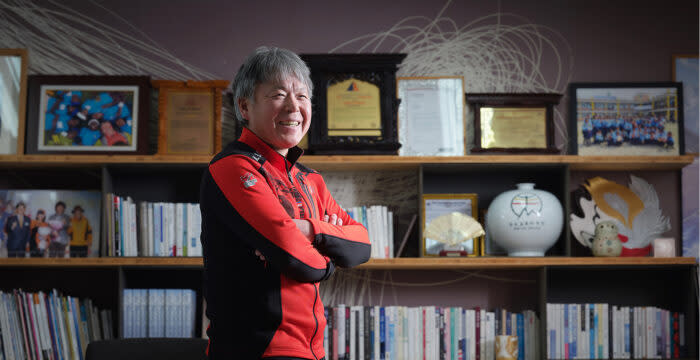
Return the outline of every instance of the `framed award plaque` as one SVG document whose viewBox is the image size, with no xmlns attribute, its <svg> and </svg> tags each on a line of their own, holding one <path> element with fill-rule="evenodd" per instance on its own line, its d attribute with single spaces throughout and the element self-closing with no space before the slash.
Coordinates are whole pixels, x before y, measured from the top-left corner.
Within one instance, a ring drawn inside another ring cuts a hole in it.
<svg viewBox="0 0 700 360">
<path fill-rule="evenodd" d="M 397 133 L 397 111 L 399 102 L 396 96 L 396 75 L 397 65 L 405 58 L 406 54 L 309 54 L 300 56 L 309 66 L 314 87 L 312 102 L 313 106 L 308 147 L 310 154 L 397 154 L 400 146 Z"/>
<path fill-rule="evenodd" d="M 562 94 L 509 94 L 475 93 L 466 95 L 466 100 L 474 114 L 474 146 L 471 150 L 472 153 L 502 152 L 515 153 L 558 153 L 559 151 L 554 144 L 553 106 L 558 104 Z"/>
<path fill-rule="evenodd" d="M 158 102 L 159 125 L 158 144 L 158 154 L 179 155 L 212 155 L 221 150 L 221 127 L 222 91 L 227 87 L 229 82 L 224 80 L 200 81 L 179 81 L 155 80 L 151 82 L 153 87 L 159 89 Z"/>
</svg>

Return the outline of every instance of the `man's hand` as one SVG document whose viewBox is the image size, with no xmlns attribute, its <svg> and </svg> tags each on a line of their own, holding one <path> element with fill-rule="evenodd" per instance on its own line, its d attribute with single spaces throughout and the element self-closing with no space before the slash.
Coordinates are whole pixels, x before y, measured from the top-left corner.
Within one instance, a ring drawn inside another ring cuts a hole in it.
<svg viewBox="0 0 700 360">
<path fill-rule="evenodd" d="M 302 219 L 292 219 L 299 230 L 302 232 L 309 242 L 312 242 L 314 237 L 313 230 L 311 224 L 308 220 Z M 342 226 L 342 219 L 338 218 L 337 214 L 327 215 L 326 213 L 321 221 L 328 222 L 333 225 Z M 259 257 L 262 262 L 266 260 L 260 251 L 256 249 L 254 254 Z"/>
</svg>

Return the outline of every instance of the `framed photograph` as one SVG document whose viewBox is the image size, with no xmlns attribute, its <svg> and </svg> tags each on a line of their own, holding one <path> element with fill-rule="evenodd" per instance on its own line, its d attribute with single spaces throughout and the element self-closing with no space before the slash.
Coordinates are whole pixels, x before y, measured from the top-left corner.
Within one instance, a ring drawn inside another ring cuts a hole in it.
<svg viewBox="0 0 700 360">
<path fill-rule="evenodd" d="M 179 155 L 214 155 L 221 150 L 221 141 L 222 124 L 221 120 L 222 102 L 222 92 L 228 86 L 229 82 L 225 80 L 197 81 L 177 81 L 155 80 L 151 82 L 153 87 L 158 89 L 158 111 L 159 117 L 158 154 Z"/>
<path fill-rule="evenodd" d="M 683 117 L 690 120 L 684 122 L 685 153 L 696 153 L 700 152 L 699 137 L 699 124 L 697 120 L 700 118 L 699 103 L 700 96 L 699 81 L 699 67 L 698 54 L 693 55 L 673 55 L 672 77 L 673 81 L 682 83 L 684 97 L 683 108 Z"/>
<path fill-rule="evenodd" d="M 423 234 L 425 229 L 431 221 L 442 215 L 444 215 L 454 212 L 458 212 L 478 219 L 477 208 L 477 194 L 469 193 L 463 194 L 424 194 L 422 197 L 420 234 L 422 239 L 421 244 L 421 256 L 427 257 L 434 256 L 453 256 L 457 252 L 462 254 L 457 256 L 478 256 L 480 252 L 478 246 L 478 238 L 468 240 L 460 244 L 458 249 L 447 248 L 445 244 L 435 239 L 426 238 Z"/>
<path fill-rule="evenodd" d="M 490 93 L 471 93 L 466 95 L 466 100 L 474 114 L 474 146 L 470 153 L 560 153 L 559 149 L 555 148 L 554 137 L 553 107 L 558 104 L 562 95 L 554 93 L 524 93 L 512 94 Z"/>
<path fill-rule="evenodd" d="M 27 154 L 56 153 L 113 154 L 117 153 L 130 154 L 146 154 L 148 150 L 148 124 L 149 116 L 150 82 L 148 76 L 51 76 L 37 75 L 28 77 L 28 105 L 26 150 Z"/>
<path fill-rule="evenodd" d="M 24 141 L 25 108 L 26 92 L 27 70 L 28 62 L 26 49 L 0 49 L 0 155 L 11 155 L 23 153 Z"/>
<path fill-rule="evenodd" d="M 654 83 L 573 83 L 569 85 L 570 111 L 569 145 L 571 154 L 599 156 L 667 156 L 684 154 L 683 101 L 681 84 L 676 82 L 656 82 Z"/>
<path fill-rule="evenodd" d="M 99 257 L 100 236 L 101 191 L 39 190 L 0 190 L 0 251 L 0 257 L 55 257 L 59 258 L 76 257 Z"/>
<path fill-rule="evenodd" d="M 402 145 L 399 151 L 399 155 L 408 156 L 461 156 L 465 154 L 465 119 L 464 78 L 460 76 L 449 77 L 397 77 L 398 96 L 400 100 L 398 116 L 399 141 Z"/>
</svg>

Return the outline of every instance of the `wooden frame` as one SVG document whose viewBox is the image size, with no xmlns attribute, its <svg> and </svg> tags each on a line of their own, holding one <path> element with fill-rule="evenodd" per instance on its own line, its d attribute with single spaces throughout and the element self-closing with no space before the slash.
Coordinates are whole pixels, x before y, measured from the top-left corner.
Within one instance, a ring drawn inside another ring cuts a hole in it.
<svg viewBox="0 0 700 360">
<path fill-rule="evenodd" d="M 397 95 L 400 100 L 398 112 L 398 121 L 399 141 L 402 145 L 399 151 L 399 155 L 412 156 L 465 156 L 466 142 L 466 105 L 464 93 L 465 84 L 463 76 L 426 76 L 424 77 L 397 77 Z M 435 125 L 434 116 L 438 116 L 437 122 L 440 126 Z M 419 128 L 415 125 L 423 126 L 426 128 Z M 422 149 L 417 146 L 427 146 Z M 410 122 L 411 117 L 414 121 Z"/>
<path fill-rule="evenodd" d="M 150 116 L 150 91 L 149 78 L 145 76 L 93 76 L 33 75 L 28 77 L 27 124 L 26 154 L 50 153 L 63 154 L 146 154 L 148 150 L 148 124 Z M 98 128 L 94 128 L 92 120 L 96 120 Z"/>
<path fill-rule="evenodd" d="M 159 128 L 158 141 L 158 155 L 214 155 L 221 150 L 222 141 L 221 137 L 222 129 L 221 115 L 222 107 L 222 91 L 228 86 L 229 82 L 224 80 L 196 81 L 181 81 L 156 80 L 152 81 L 153 87 L 159 89 L 158 102 Z M 194 127 L 190 122 L 187 127 L 180 123 L 191 121 L 196 122 Z"/>
<path fill-rule="evenodd" d="M 509 94 L 495 93 L 471 93 L 466 95 L 466 101 L 474 115 L 474 146 L 471 150 L 472 153 L 533 153 L 556 154 L 560 152 L 555 146 L 554 137 L 553 106 L 558 104 L 562 95 L 554 93 L 513 93 Z M 486 119 L 482 119 L 482 110 L 492 109 L 493 118 L 489 122 L 496 121 L 496 111 L 507 113 L 501 117 L 504 123 L 503 127 L 507 126 L 508 140 L 515 140 L 519 144 L 506 145 L 497 142 L 493 145 L 484 143 L 482 136 L 482 125 L 486 123 Z M 530 121 L 531 128 L 525 128 L 526 121 Z M 542 133 L 523 133 L 527 131 L 533 132 L 538 130 Z M 518 127 L 514 133 L 513 127 Z"/>
<path fill-rule="evenodd" d="M 463 213 L 472 217 L 478 220 L 478 195 L 473 193 L 461 193 L 457 194 L 423 194 L 421 201 L 421 219 L 420 228 L 421 246 L 420 253 L 421 257 L 449 256 L 444 252 L 443 248 L 438 241 L 426 238 L 423 234 L 430 220 L 438 216 L 454 211 Z M 478 238 L 474 238 L 469 241 L 464 242 L 463 246 L 466 252 L 466 256 L 479 256 L 480 252 Z"/>
<path fill-rule="evenodd" d="M 599 156 L 675 156 L 684 154 L 683 100 L 681 83 L 674 82 L 655 82 L 633 83 L 573 83 L 569 85 L 569 150 L 571 154 Z"/>
<path fill-rule="evenodd" d="M 18 71 L 18 78 L 11 84 L 4 84 L 3 80 L 15 74 L 6 74 L 3 70 L 8 63 L 0 62 L 0 104 L 4 104 L 0 109 L 0 155 L 16 155 L 24 153 L 24 135 L 25 131 L 27 80 L 28 62 L 28 53 L 26 49 L 0 49 L 0 60 L 6 57 L 19 57 L 19 69 L 7 69 L 8 71 Z M 6 129 L 3 124 L 9 123 L 9 120 L 2 121 L 6 112 L 9 107 L 9 112 L 16 113 L 16 126 L 9 125 Z M 4 90 L 10 87 L 16 87 L 13 92 L 15 99 L 10 99 Z M 9 132 L 12 130 L 16 131 L 14 137 Z M 6 106 L 10 103 L 14 103 L 13 106 Z M 2 144 L 8 144 L 6 149 Z M 15 142 L 16 146 L 11 145 Z"/>
</svg>

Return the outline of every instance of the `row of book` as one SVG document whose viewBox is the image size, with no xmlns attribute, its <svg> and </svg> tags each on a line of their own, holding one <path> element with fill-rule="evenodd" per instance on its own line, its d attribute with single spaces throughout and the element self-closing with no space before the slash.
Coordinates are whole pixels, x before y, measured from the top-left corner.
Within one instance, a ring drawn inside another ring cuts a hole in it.
<svg viewBox="0 0 700 360">
<path fill-rule="evenodd" d="M 603 303 L 567 304 L 547 303 L 547 345 L 548 359 L 646 359 L 663 358 L 667 359 L 683 357 L 685 353 L 684 314 L 651 306 L 641 307 L 616 306 Z"/>
<path fill-rule="evenodd" d="M 20 289 L 9 292 L 0 292 L 0 358 L 9 360 L 14 359 L 83 359 L 88 342 L 113 338 L 112 333 L 113 325 L 111 310 L 99 310 L 90 299 L 79 299 L 75 297 L 61 295 L 55 289 L 48 293 L 41 292 L 35 293 L 25 292 Z"/>
<path fill-rule="evenodd" d="M 130 338 L 181 338 L 194 337 L 195 333 L 196 299 L 196 291 L 189 289 L 124 289 L 123 294 L 122 314 L 123 318 L 123 338 Z"/>
<path fill-rule="evenodd" d="M 517 336 L 519 349 L 518 360 L 540 359 L 538 333 L 539 321 L 534 311 L 526 310 L 521 313 L 513 313 L 498 309 L 490 312 L 480 308 L 471 309 L 460 307 L 422 306 L 416 307 L 393 306 L 347 306 L 343 304 L 325 308 L 327 324 L 324 334 L 324 349 L 328 360 L 418 360 L 429 359 L 452 360 L 495 360 L 495 335 L 508 335 Z"/>
<path fill-rule="evenodd" d="M 370 242 L 372 245 L 371 258 L 394 258 L 394 249 L 393 212 L 388 210 L 387 206 L 379 205 L 371 206 L 358 206 L 345 209 L 348 214 L 356 221 L 363 224 L 367 228 Z"/>
<path fill-rule="evenodd" d="M 106 238 L 106 243 L 102 256 L 158 256 L 162 257 L 181 256 L 202 256 L 202 251 L 200 243 L 201 219 L 199 204 L 193 203 L 134 202 L 130 197 L 122 197 L 109 193 L 105 197 Z"/>
</svg>

